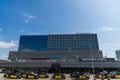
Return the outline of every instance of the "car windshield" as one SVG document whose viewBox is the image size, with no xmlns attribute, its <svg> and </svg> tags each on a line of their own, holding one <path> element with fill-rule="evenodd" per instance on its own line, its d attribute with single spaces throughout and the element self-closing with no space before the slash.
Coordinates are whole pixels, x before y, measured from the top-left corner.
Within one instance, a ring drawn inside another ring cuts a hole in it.
<svg viewBox="0 0 120 80">
<path fill-rule="evenodd" d="M 76 75 L 82 75 L 82 73 L 78 72 L 73 73 Z"/>
<path fill-rule="evenodd" d="M 116 74 L 116 75 L 120 75 L 120 72 L 119 72 L 117 73 Z"/>
<path fill-rule="evenodd" d="M 114 75 L 118 72 L 116 71 L 112 72 L 109 73 L 113 75 Z"/>
<path fill-rule="evenodd" d="M 104 72 L 100 72 L 100 74 L 108 74 L 108 72 L 106 71 L 102 71 Z"/>
</svg>

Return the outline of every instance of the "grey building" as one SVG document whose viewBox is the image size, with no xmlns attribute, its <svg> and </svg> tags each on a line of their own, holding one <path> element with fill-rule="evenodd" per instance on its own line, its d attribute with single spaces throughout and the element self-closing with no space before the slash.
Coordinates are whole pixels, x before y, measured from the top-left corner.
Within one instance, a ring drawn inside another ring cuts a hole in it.
<svg viewBox="0 0 120 80">
<path fill-rule="evenodd" d="M 120 50 L 116 50 L 115 53 L 116 51 L 116 56 L 117 60 L 120 60 Z"/>
</svg>

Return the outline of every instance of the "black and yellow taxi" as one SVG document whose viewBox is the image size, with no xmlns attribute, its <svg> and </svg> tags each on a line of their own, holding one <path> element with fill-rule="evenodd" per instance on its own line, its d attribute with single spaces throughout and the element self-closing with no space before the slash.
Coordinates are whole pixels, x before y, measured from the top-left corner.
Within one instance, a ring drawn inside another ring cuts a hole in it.
<svg viewBox="0 0 120 80">
<path fill-rule="evenodd" d="M 49 76 L 47 73 L 43 72 L 39 73 L 38 74 L 39 78 L 48 78 Z"/>
<path fill-rule="evenodd" d="M 58 79 L 56 80 L 61 79 L 59 80 L 63 79 L 62 80 L 66 78 L 66 76 L 65 75 L 60 73 L 57 73 L 53 75 L 52 79 Z"/>
<path fill-rule="evenodd" d="M 26 78 L 28 73 L 29 72 L 20 72 L 20 74 L 22 78 Z"/>
<path fill-rule="evenodd" d="M 88 80 L 89 78 L 90 77 L 80 72 L 74 72 L 71 74 L 70 75 L 71 78 L 75 78 L 75 80 L 79 79 L 80 80 Z"/>
<path fill-rule="evenodd" d="M 31 72 L 27 74 L 26 79 L 38 79 L 39 78 L 37 74 Z"/>
<path fill-rule="evenodd" d="M 11 73 L 5 73 L 4 76 L 4 78 L 8 78 Z"/>
<path fill-rule="evenodd" d="M 111 78 L 120 79 L 120 72 L 114 72 L 110 73 L 110 76 Z"/>
<path fill-rule="evenodd" d="M 41 78 L 48 78 L 49 77 L 48 72 L 48 70 L 46 69 L 42 69 L 37 73 L 40 79 Z"/>
<path fill-rule="evenodd" d="M 12 79 L 20 79 L 21 77 L 22 76 L 16 73 L 5 73 L 4 76 L 5 78 Z"/>
<path fill-rule="evenodd" d="M 95 79 L 96 78 L 102 79 L 109 78 L 109 75 L 107 71 L 103 71 L 95 75 Z"/>
<path fill-rule="evenodd" d="M 109 72 L 109 74 L 110 78 L 114 78 L 115 74 L 116 76 L 117 71 L 113 71 Z"/>
</svg>

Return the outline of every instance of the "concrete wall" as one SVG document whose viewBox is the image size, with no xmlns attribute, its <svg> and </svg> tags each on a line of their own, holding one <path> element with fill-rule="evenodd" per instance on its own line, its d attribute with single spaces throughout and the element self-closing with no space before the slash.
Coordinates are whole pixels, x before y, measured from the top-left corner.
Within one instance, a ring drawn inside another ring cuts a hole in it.
<svg viewBox="0 0 120 80">
<path fill-rule="evenodd" d="M 43 58 L 58 59 L 92 59 L 90 58 L 102 59 L 103 58 L 102 51 L 78 51 L 80 52 L 76 51 L 10 51 L 9 56 L 9 58 L 10 60 L 15 59 L 26 60 L 30 58 Z"/>
</svg>

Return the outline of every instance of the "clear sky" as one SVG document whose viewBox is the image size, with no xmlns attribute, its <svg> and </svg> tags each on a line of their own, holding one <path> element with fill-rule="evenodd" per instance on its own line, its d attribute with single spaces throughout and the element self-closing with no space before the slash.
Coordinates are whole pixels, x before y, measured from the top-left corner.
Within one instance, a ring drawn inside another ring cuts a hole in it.
<svg viewBox="0 0 120 80">
<path fill-rule="evenodd" d="M 108 58 L 109 57 L 114 57 L 115 59 L 115 50 L 116 50 L 120 49 L 120 4 L 120 0 L 0 0 L 0 55 L 0 59 L 6 59 L 8 55 L 9 51 L 17 51 L 20 35 L 27 35 L 52 34 L 61 33 L 59 34 L 66 33 L 97 33 L 98 35 L 99 44 L 100 50 L 102 50 L 105 57 L 107 53 Z"/>
</svg>

